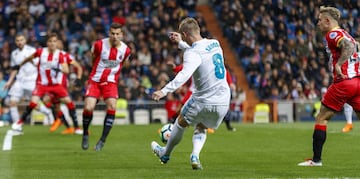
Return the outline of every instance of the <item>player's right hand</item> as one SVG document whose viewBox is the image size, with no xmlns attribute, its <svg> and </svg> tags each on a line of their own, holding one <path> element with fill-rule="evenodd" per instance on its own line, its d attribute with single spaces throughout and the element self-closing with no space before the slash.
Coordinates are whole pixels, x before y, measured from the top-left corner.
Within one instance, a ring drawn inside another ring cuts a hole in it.
<svg viewBox="0 0 360 179">
<path fill-rule="evenodd" d="M 169 32 L 168 35 L 170 40 L 174 42 L 178 43 L 182 40 L 181 35 L 180 33 L 176 32 Z"/>
</svg>

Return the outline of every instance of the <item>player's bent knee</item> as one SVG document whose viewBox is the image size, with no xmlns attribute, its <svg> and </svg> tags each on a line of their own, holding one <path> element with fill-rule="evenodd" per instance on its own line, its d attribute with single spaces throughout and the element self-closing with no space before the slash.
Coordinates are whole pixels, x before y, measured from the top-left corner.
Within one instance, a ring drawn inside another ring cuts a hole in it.
<svg viewBox="0 0 360 179">
<path fill-rule="evenodd" d="M 180 126 L 184 128 L 189 126 L 189 125 L 184 118 L 180 115 L 177 120 L 177 122 Z"/>
</svg>

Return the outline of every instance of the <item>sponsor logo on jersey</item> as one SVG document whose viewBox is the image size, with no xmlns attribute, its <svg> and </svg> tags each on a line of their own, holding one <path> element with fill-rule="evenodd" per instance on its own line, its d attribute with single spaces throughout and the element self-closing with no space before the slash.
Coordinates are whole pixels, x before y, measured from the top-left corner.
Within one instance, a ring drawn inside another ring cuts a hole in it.
<svg viewBox="0 0 360 179">
<path fill-rule="evenodd" d="M 102 61 L 104 65 L 105 68 L 113 68 L 117 67 L 120 63 L 121 62 L 116 60 L 102 59 Z"/>
</svg>

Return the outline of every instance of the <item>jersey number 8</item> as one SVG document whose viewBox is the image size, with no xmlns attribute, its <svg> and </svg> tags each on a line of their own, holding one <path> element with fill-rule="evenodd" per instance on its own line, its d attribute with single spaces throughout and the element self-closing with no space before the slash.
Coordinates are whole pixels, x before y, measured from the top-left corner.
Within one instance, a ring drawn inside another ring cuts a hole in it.
<svg viewBox="0 0 360 179">
<path fill-rule="evenodd" d="M 225 69 L 223 61 L 223 58 L 221 54 L 217 53 L 212 56 L 213 65 L 214 63 L 215 67 L 215 76 L 219 79 L 224 79 L 225 75 Z"/>
</svg>

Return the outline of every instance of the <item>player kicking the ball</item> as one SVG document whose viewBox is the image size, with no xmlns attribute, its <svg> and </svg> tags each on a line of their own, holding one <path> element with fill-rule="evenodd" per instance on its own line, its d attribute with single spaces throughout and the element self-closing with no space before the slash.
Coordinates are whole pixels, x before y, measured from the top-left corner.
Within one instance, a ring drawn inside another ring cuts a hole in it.
<svg viewBox="0 0 360 179">
<path fill-rule="evenodd" d="M 177 73 L 176 77 L 164 87 L 160 90 L 154 92 L 152 98 L 157 102 L 168 93 L 173 92 L 180 87 L 191 77 L 194 84 L 194 89 L 192 95 L 182 108 L 180 113 L 176 120 L 170 137 L 165 147 L 162 147 L 154 141 L 151 144 L 152 151 L 157 155 L 162 163 L 167 163 L 174 148 L 182 139 L 185 129 L 190 125 L 195 125 L 195 130 L 193 137 L 193 150 L 190 156 L 190 162 L 193 169 L 203 169 L 200 160 L 200 153 L 206 141 L 206 129 L 209 128 L 217 129 L 221 123 L 229 108 L 230 98 L 230 89 L 226 79 L 226 72 L 224 63 L 223 52 L 219 42 L 213 39 L 206 39 L 201 37 L 200 32 L 200 28 L 196 20 L 192 18 L 186 18 L 179 24 L 179 32 L 185 42 L 191 46 L 191 48 L 186 49 L 184 53 L 183 65 L 183 69 Z"/>
</svg>

